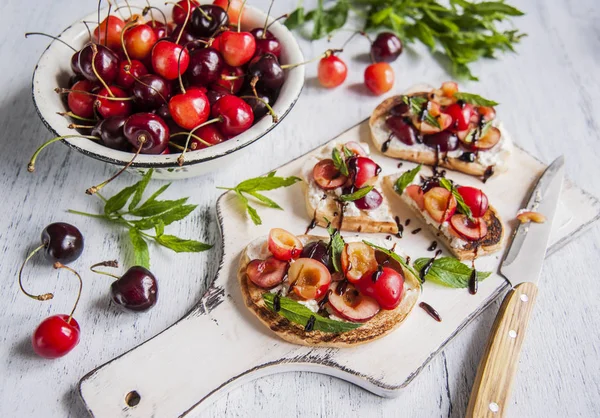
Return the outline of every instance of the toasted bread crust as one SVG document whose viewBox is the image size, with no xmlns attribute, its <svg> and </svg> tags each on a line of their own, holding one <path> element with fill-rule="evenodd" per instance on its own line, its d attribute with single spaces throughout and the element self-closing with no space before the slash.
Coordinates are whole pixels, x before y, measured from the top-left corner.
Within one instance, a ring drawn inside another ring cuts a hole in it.
<svg viewBox="0 0 600 418">
<path fill-rule="evenodd" d="M 483 218 L 488 228 L 488 234 L 479 242 L 468 242 L 464 249 L 453 248 L 446 236 L 441 233 L 435 226 L 428 223 L 421 212 L 411 206 L 412 210 L 427 227 L 432 233 L 436 234 L 448 250 L 457 258 L 462 261 L 472 260 L 478 257 L 484 256 L 496 252 L 501 248 L 504 237 L 504 229 L 500 216 L 494 207 L 490 205 Z M 391 176 L 384 177 L 384 184 L 393 190 L 394 184 Z"/>
<path fill-rule="evenodd" d="M 306 332 L 303 326 L 294 323 L 268 308 L 265 304 L 262 295 L 269 291 L 256 286 L 248 279 L 246 268 L 250 261 L 246 248 L 241 255 L 238 273 L 238 279 L 245 303 L 249 310 L 266 326 L 281 338 L 289 342 L 300 345 L 330 347 L 348 347 L 363 344 L 385 336 L 401 325 L 416 304 L 421 289 L 419 280 L 407 270 L 403 268 L 405 280 L 405 292 L 399 306 L 393 310 L 382 310 L 365 324 L 351 331 L 340 333 L 326 333 L 318 330 Z M 303 236 L 308 242 L 322 240 L 327 241 L 327 238 L 312 236 Z"/>
<path fill-rule="evenodd" d="M 385 155 L 390 157 L 432 166 L 436 164 L 436 155 L 434 150 L 428 151 L 419 151 L 407 149 L 400 149 L 402 150 L 388 148 L 385 152 L 382 149 L 384 143 L 388 140 L 387 136 L 383 137 L 378 137 L 371 129 L 371 138 L 375 147 Z M 483 176 L 489 167 L 477 162 L 465 162 L 453 157 L 449 157 L 441 153 L 437 166 L 461 172 L 475 176 Z M 388 98 L 378 105 L 372 114 L 369 120 L 369 126 L 372 128 L 378 119 L 386 117 L 390 109 L 402 102 L 402 95 Z"/>
</svg>

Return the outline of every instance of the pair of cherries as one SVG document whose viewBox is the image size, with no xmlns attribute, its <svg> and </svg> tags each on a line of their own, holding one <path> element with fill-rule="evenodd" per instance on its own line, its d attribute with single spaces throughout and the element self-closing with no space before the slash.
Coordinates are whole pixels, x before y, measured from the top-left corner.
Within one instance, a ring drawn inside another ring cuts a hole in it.
<svg viewBox="0 0 600 418">
<path fill-rule="evenodd" d="M 68 353 L 78 344 L 80 337 L 80 326 L 73 316 L 77 307 L 81 294 L 83 283 L 80 275 L 73 269 L 66 265 L 78 259 L 84 250 L 84 239 L 79 229 L 68 223 L 59 222 L 50 224 L 41 233 L 41 244 L 29 254 L 23 263 L 19 271 L 19 285 L 23 293 L 29 297 L 41 301 L 50 300 L 55 296 L 51 293 L 35 295 L 26 291 L 23 286 L 22 275 L 25 264 L 41 249 L 46 259 L 52 263 L 55 269 L 65 269 L 73 273 L 79 279 L 79 288 L 77 298 L 70 315 L 60 314 L 51 316 L 42 321 L 33 333 L 32 342 L 34 352 L 42 357 L 51 359 L 61 357 Z M 155 277 L 145 268 L 138 266 L 134 266 L 121 277 L 114 276 L 117 280 L 111 284 L 111 293 L 113 300 L 119 305 L 130 310 L 143 311 L 155 305 L 157 296 L 157 286 Z"/>
</svg>

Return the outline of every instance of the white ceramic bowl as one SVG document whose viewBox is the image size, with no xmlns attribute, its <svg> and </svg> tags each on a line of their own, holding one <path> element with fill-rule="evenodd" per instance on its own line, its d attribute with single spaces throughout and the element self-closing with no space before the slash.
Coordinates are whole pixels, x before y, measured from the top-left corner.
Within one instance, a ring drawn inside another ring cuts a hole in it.
<svg viewBox="0 0 600 418">
<path fill-rule="evenodd" d="M 215 170 L 234 158 L 236 152 L 259 139 L 280 123 L 293 107 L 301 92 L 305 76 L 303 65 L 286 71 L 286 78 L 273 109 L 280 119 L 277 124 L 272 123 L 272 119 L 267 115 L 245 132 L 229 140 L 211 147 L 196 151 L 187 152 L 184 165 L 180 167 L 177 163 L 178 154 L 156 155 L 140 154 L 129 170 L 142 174 L 148 169 L 155 168 L 155 178 L 168 179 L 179 179 L 197 176 Z M 56 113 L 67 110 L 60 96 L 53 91 L 57 86 L 66 87 L 71 74 L 70 61 L 73 51 L 57 41 L 53 41 L 43 53 L 34 71 L 32 86 L 34 103 L 40 117 L 49 130 L 57 136 L 72 135 L 77 132 L 67 127 L 70 121 Z M 83 138 L 70 138 L 63 141 L 67 145 L 88 156 L 118 166 L 124 166 L 132 157 L 131 153 L 111 149 L 93 141 Z M 278 21 L 268 28 L 280 41 L 282 46 L 281 64 L 298 63 L 304 60 L 302 52 L 294 37 L 288 29 Z M 89 39 L 88 33 L 82 21 L 96 21 L 98 15 L 94 12 L 65 29 L 58 37 L 76 48 L 81 48 Z M 241 27 L 247 30 L 264 25 L 266 14 L 255 8 L 246 6 Z M 172 6 L 167 6 L 161 1 L 151 1 L 151 4 L 163 10 L 168 17 Z M 101 15 L 106 16 L 106 8 Z M 137 4 L 144 6 L 146 2 Z M 133 6 L 137 3 L 130 1 Z"/>
</svg>

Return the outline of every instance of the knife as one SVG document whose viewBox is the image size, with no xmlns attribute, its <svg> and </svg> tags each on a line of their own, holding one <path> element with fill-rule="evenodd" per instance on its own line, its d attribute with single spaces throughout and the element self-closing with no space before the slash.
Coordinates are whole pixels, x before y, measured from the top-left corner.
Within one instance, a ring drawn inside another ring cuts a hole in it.
<svg viewBox="0 0 600 418">
<path fill-rule="evenodd" d="M 511 284 L 512 288 L 506 296 L 501 306 L 489 336 L 482 360 L 478 368 L 466 413 L 466 418 L 493 418 L 504 417 L 509 401 L 511 388 L 517 369 L 521 348 L 538 290 L 537 284 L 545 255 L 564 175 L 564 157 L 560 156 L 550 165 L 541 176 L 533 190 L 527 204 L 527 210 L 543 214 L 546 219 L 545 223 L 522 223 L 516 228 L 509 248 L 500 267 L 500 272 Z"/>
</svg>

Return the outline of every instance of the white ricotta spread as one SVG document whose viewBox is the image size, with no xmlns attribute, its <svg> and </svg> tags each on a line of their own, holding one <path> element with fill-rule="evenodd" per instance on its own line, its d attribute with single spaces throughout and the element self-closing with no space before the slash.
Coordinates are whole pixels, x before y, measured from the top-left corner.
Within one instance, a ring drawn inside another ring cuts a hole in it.
<svg viewBox="0 0 600 418">
<path fill-rule="evenodd" d="M 299 299 L 298 303 L 305 306 L 310 310 L 315 313 L 319 312 L 319 308 L 317 300 L 312 299 L 304 301 L 300 300 Z"/>
<path fill-rule="evenodd" d="M 334 146 L 338 146 L 343 143 L 333 143 L 323 147 L 318 153 L 308 157 L 302 167 L 302 175 L 307 185 L 307 191 L 309 200 L 312 207 L 317 208 L 322 204 L 324 194 L 333 193 L 339 197 L 342 193 L 341 187 L 331 191 L 326 191 L 320 188 L 314 180 L 312 175 L 314 166 L 322 159 L 331 158 L 332 151 Z M 371 210 L 359 210 L 353 202 L 348 202 L 344 212 L 344 216 L 353 217 L 366 216 L 374 220 L 384 222 L 393 222 L 393 218 L 385 198 L 380 206 Z M 374 186 L 381 194 L 382 188 L 382 175 L 380 174 Z M 360 145 L 368 155 L 369 149 L 367 144 L 361 142 Z"/>
</svg>

